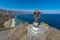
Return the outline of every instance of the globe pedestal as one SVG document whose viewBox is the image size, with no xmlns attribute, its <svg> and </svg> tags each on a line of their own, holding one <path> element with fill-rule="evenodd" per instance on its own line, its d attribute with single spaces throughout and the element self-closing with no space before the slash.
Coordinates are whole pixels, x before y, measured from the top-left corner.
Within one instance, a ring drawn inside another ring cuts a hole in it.
<svg viewBox="0 0 60 40">
<path fill-rule="evenodd" d="M 40 38 L 40 32 L 38 27 L 34 27 L 37 26 L 38 23 L 33 23 L 33 25 L 30 25 L 27 29 L 27 40 L 39 40 Z"/>
<path fill-rule="evenodd" d="M 45 27 L 39 26 L 37 22 L 36 24 L 34 21 L 33 25 L 30 25 L 27 29 L 27 40 L 44 40 L 48 31 Z"/>
</svg>

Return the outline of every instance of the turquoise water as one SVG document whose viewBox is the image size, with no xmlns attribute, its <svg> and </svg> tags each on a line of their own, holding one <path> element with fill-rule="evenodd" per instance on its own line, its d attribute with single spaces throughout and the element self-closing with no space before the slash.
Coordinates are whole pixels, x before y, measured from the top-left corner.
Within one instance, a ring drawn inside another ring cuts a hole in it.
<svg viewBox="0 0 60 40">
<path fill-rule="evenodd" d="M 48 24 L 53 27 L 60 29 L 60 14 L 42 14 L 38 21 L 40 24 L 40 22 L 44 22 Z M 21 23 L 27 22 L 31 24 L 34 22 L 34 15 L 32 14 L 16 14 L 15 17 L 16 25 L 19 25 Z"/>
<path fill-rule="evenodd" d="M 17 16 L 15 16 L 15 26 L 21 25 L 19 24 L 25 22 L 23 21 L 20 19 L 19 20 Z"/>
</svg>

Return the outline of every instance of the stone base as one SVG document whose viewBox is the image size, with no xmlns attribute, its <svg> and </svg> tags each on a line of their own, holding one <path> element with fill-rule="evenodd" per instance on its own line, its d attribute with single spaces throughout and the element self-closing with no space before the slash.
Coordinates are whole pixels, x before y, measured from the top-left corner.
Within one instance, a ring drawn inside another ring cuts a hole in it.
<svg viewBox="0 0 60 40">
<path fill-rule="evenodd" d="M 44 34 L 47 30 L 43 27 L 39 27 L 38 30 L 33 30 L 34 26 L 33 28 L 33 25 L 30 25 L 27 29 L 27 40 L 44 40 L 45 38 L 45 34 Z"/>
</svg>

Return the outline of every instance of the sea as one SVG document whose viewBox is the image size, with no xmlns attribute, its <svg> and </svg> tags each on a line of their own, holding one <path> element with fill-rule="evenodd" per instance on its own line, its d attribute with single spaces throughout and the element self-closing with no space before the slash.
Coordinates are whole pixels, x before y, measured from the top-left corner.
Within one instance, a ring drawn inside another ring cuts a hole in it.
<svg viewBox="0 0 60 40">
<path fill-rule="evenodd" d="M 41 15 L 38 21 L 39 23 L 44 22 L 48 24 L 49 26 L 54 27 L 58 29 L 60 29 L 60 14 L 41 14 Z M 21 24 L 19 23 L 29 22 L 27 23 L 33 24 L 34 20 L 34 15 L 32 14 L 16 14 L 15 17 L 15 22 L 16 26 L 19 25 Z"/>
</svg>

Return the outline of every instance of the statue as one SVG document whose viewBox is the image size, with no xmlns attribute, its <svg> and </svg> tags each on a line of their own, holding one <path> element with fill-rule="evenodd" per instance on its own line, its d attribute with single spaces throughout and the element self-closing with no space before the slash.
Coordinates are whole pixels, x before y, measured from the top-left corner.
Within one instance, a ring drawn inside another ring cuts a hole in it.
<svg viewBox="0 0 60 40">
<path fill-rule="evenodd" d="M 41 39 L 40 34 L 40 30 L 38 20 L 41 14 L 40 10 L 39 12 L 38 9 L 36 9 L 36 11 L 34 13 L 34 20 L 33 24 L 28 27 L 27 30 L 27 40 L 40 40 Z"/>
<path fill-rule="evenodd" d="M 36 11 L 34 13 L 34 21 L 32 25 L 29 25 L 28 29 L 27 27 L 27 40 L 45 40 L 46 34 L 48 31 L 47 29 L 49 28 L 46 28 L 44 25 L 44 27 L 39 25 L 38 20 L 41 14 L 40 10 L 39 12 L 38 9 L 36 9 Z"/>
<path fill-rule="evenodd" d="M 33 26 L 37 29 L 39 26 L 38 20 L 40 17 L 41 13 L 37 8 L 36 11 L 34 13 L 34 19 Z M 34 29 L 34 28 L 33 27 L 33 29 Z"/>
<path fill-rule="evenodd" d="M 38 22 L 39 16 L 40 18 L 41 13 L 37 8 L 36 11 L 34 13 L 34 22 Z"/>
</svg>

